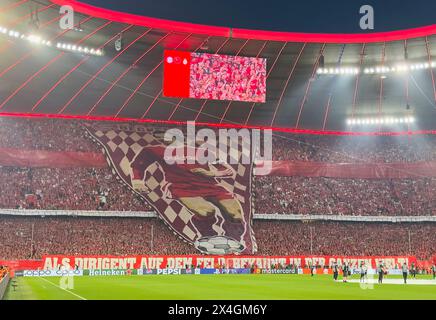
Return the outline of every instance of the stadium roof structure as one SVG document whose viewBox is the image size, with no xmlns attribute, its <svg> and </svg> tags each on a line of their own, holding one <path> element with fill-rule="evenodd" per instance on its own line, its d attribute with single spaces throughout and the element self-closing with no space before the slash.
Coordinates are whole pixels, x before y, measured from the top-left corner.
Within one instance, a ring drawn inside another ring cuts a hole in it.
<svg viewBox="0 0 436 320">
<path fill-rule="evenodd" d="M 358 131 L 364 129 L 357 127 L 348 128 L 346 122 L 348 118 L 413 116 L 418 121 L 412 125 L 394 127 L 391 131 L 414 130 L 436 130 L 436 89 L 435 84 L 436 68 L 430 67 L 436 60 L 436 25 L 413 29 L 380 33 L 344 34 L 312 34 L 236 29 L 192 24 L 145 17 L 94 7 L 77 1 L 55 0 L 0 0 L 0 27 L 26 34 L 31 32 L 51 43 L 51 47 L 24 41 L 17 37 L 0 34 L 0 114 L 45 114 L 94 118 L 112 118 L 146 119 L 161 121 L 180 121 L 195 120 L 202 123 L 242 126 L 259 126 L 316 132 Z M 163 49 L 169 49 L 267 58 L 267 100 L 266 104 L 167 98 L 162 95 Z M 72 30 L 60 30 L 60 5 L 69 4 L 74 7 L 76 28 Z M 366 73 L 364 69 L 389 68 L 408 63 L 423 67 L 411 72 Z M 88 55 L 81 52 L 57 48 L 57 42 L 104 50 L 104 56 Z M 36 18 L 29 11 L 29 6 L 38 13 L 39 29 L 32 30 L 31 18 Z M 124 45 L 122 51 L 116 51 L 114 44 L 121 32 Z M 339 68 L 360 69 L 359 74 L 342 74 Z M 334 74 L 317 74 L 323 58 L 325 67 Z"/>
</svg>

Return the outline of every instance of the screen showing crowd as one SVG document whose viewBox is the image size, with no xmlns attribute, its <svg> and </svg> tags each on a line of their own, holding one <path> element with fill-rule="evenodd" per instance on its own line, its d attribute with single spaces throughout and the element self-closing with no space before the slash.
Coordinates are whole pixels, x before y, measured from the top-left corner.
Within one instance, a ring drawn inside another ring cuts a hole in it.
<svg viewBox="0 0 436 320">
<path fill-rule="evenodd" d="M 172 97 L 232 101 L 250 102 L 259 103 L 265 103 L 266 99 L 266 59 L 203 53 L 195 53 L 167 50 L 165 53 L 164 84 L 164 96 Z"/>
<path fill-rule="evenodd" d="M 259 58 L 252 58 L 233 56 L 218 55 L 199 53 L 193 53 L 191 62 L 190 97 L 200 99 L 240 101 L 264 103 L 266 98 L 266 60 Z"/>
</svg>

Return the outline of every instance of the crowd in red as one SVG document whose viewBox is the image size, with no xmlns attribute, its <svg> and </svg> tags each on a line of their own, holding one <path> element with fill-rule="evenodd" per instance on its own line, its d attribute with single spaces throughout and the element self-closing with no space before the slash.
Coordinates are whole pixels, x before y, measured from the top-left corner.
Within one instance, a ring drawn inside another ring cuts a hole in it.
<svg viewBox="0 0 436 320">
<path fill-rule="evenodd" d="M 80 122 L 76 121 L 66 121 L 55 119 L 37 119 L 15 118 L 0 118 L 0 148 L 16 148 L 30 150 L 65 151 L 99 152 L 100 148 L 90 139 L 87 136 L 86 130 Z"/>
<path fill-rule="evenodd" d="M 284 160 L 307 161 L 337 163 L 405 163 L 424 161 L 432 161 L 436 160 L 436 138 L 433 136 L 411 136 L 407 137 L 371 136 L 334 136 L 294 135 L 283 133 L 278 133 L 273 136 L 273 160 Z"/>
<path fill-rule="evenodd" d="M 47 254 L 84 255 L 119 255 L 154 254 L 165 255 L 198 253 L 194 247 L 182 241 L 160 221 L 156 219 L 136 218 L 119 219 L 115 218 L 76 218 L 61 217 L 57 218 L 17 217 L 3 217 L 0 221 L 0 259 L 35 259 Z M 277 221 L 254 221 L 254 230 L 258 245 L 258 255 L 312 255 L 381 256 L 414 255 L 419 259 L 429 259 L 436 251 L 436 224 L 402 224 L 313 222 L 309 223 Z"/>
<path fill-rule="evenodd" d="M 256 177 L 253 181 L 253 192 L 255 213 L 270 214 L 325 214 L 366 216 L 371 215 L 390 215 L 425 216 L 436 215 L 436 178 L 410 180 L 406 179 L 380 180 L 345 179 L 290 177 Z M 58 168 L 0 168 L 0 207 L 12 209 L 81 210 L 130 211 L 154 211 L 151 207 L 117 179 L 110 169 L 97 169 L 75 168 L 62 169 Z"/>
<path fill-rule="evenodd" d="M 273 160 L 293 160 L 341 163 L 369 162 L 374 163 L 412 162 L 436 160 L 436 138 L 432 136 L 388 137 L 330 136 L 294 135 L 283 133 L 275 133 L 273 137 Z M 87 136 L 86 130 L 82 122 L 73 120 L 46 119 L 0 118 L 0 148 L 17 148 L 34 150 L 100 152 L 101 148 Z"/>
<path fill-rule="evenodd" d="M 266 64 L 264 59 L 240 57 L 205 54 L 194 54 L 191 63 L 190 95 L 192 98 L 203 99 L 228 100 L 258 102 L 264 102 L 266 95 Z"/>
<path fill-rule="evenodd" d="M 323 214 L 368 216 L 383 215 L 394 216 L 398 215 L 413 216 L 436 216 L 436 178 L 376 180 L 316 178 L 294 177 L 257 177 L 254 181 L 253 189 L 255 201 L 255 207 L 256 213 L 283 214 Z"/>
<path fill-rule="evenodd" d="M 0 208 L 17 209 L 15 208 L 28 209 L 65 210 L 94 210 L 117 211 L 150 211 L 151 207 L 118 180 L 110 169 L 97 169 L 75 168 L 62 169 L 56 168 L 0 168 Z"/>
<path fill-rule="evenodd" d="M 292 177 L 255 177 L 253 187 L 256 213 L 367 215 L 436 215 L 436 180 L 431 178 L 401 179 L 375 179 L 371 180 Z M 197 253 L 193 247 L 181 241 L 158 220 L 135 219 L 47 218 L 33 218 L 3 217 L 0 221 L 0 258 L 10 259 L 25 258 L 39 258 L 45 254 L 183 254 Z M 436 228 L 435 224 L 381 224 L 317 222 L 313 223 L 260 221 L 255 221 L 254 226 L 260 254 L 396 255 L 405 255 L 411 253 L 425 259 L 435 252 Z M 72 168 L 28 168 L 0 167 L 0 208 L 79 210 L 147 211 L 152 209 L 118 180 L 110 169 Z M 278 160 L 293 160 L 335 162 L 411 162 L 436 160 L 436 139 L 432 137 L 391 138 L 385 137 L 332 137 L 276 135 L 273 142 L 273 159 Z M 82 123 L 74 121 L 14 119 L 0 118 L 0 148 L 16 148 L 33 150 L 101 152 L 99 146 L 88 137 Z M 32 225 L 34 233 L 31 243 Z"/>
</svg>

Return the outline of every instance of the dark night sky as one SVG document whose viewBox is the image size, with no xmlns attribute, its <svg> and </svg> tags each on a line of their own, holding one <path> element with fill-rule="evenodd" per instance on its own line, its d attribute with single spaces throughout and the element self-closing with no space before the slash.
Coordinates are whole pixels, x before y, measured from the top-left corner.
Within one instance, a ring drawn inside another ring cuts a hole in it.
<svg viewBox="0 0 436 320">
<path fill-rule="evenodd" d="M 90 4 L 111 9 L 148 16 L 190 22 L 231 27 L 283 31 L 309 32 L 348 33 L 367 32 L 359 29 L 359 9 L 361 5 L 369 4 L 373 6 L 375 11 L 375 32 L 388 31 L 436 24 L 436 0 L 323 0 L 220 0 L 91 0 L 81 0 Z"/>
</svg>

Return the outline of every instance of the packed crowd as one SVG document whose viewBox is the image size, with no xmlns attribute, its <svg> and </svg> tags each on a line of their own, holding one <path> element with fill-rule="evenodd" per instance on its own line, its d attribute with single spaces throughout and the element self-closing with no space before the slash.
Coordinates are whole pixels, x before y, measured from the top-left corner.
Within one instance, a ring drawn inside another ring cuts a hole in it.
<svg viewBox="0 0 436 320">
<path fill-rule="evenodd" d="M 253 193 L 255 213 L 268 214 L 321 214 L 367 216 L 382 215 L 425 216 L 436 215 L 436 179 L 432 178 L 410 180 L 406 179 L 378 180 L 345 179 L 292 177 L 256 177 L 253 181 Z M 0 208 L 15 209 L 76 210 L 135 211 L 154 211 L 149 205 L 118 180 L 110 169 L 70 168 L 66 169 L 54 168 L 11 168 L 5 167 L 0 169 Z"/>
<path fill-rule="evenodd" d="M 376 137 L 358 136 L 336 136 L 294 135 L 282 133 L 278 133 L 273 136 L 273 160 L 283 160 L 306 161 L 337 163 L 405 163 L 424 161 L 432 161 L 436 160 L 436 138 L 433 136 L 422 136 L 396 137 L 380 136 Z"/>
<path fill-rule="evenodd" d="M 99 152 L 100 148 L 90 139 L 87 136 L 86 130 L 80 122 L 71 120 L 68 121 L 55 119 L 37 119 L 15 118 L 0 118 L 0 148 L 16 148 L 28 150 L 66 151 L 95 152 Z"/>
<path fill-rule="evenodd" d="M 324 214 L 365 216 L 386 215 L 393 216 L 397 215 L 410 216 L 436 216 L 436 178 L 376 180 L 316 178 L 294 177 L 257 177 L 254 181 L 253 189 L 256 213 L 283 214 Z"/>
<path fill-rule="evenodd" d="M 436 251 L 436 224 L 429 223 L 425 224 L 420 223 L 416 224 L 362 223 L 328 222 L 314 222 L 308 223 L 275 221 L 261 222 L 255 221 L 255 232 L 261 254 L 269 255 L 273 254 L 286 255 L 310 254 L 321 255 L 374 256 L 388 256 L 413 255 L 420 259 L 429 259 Z"/>
<path fill-rule="evenodd" d="M 125 255 L 148 254 L 170 255 L 175 254 L 197 254 L 195 248 L 181 240 L 158 219 L 72 218 L 2 217 L 0 221 L 0 259 L 37 259 L 47 254 L 84 255 Z M 436 253 L 436 224 L 390 224 L 319 222 L 306 223 L 302 222 L 263 221 L 255 220 L 254 228 L 260 255 L 317 255 L 380 256 L 415 255 L 419 259 L 429 259 Z"/>
<path fill-rule="evenodd" d="M 264 59 L 229 56 L 223 56 L 199 53 L 194 53 L 191 62 L 190 97 L 200 99 L 230 100 L 256 102 L 265 102 L 266 94 L 266 63 Z"/>
<path fill-rule="evenodd" d="M 66 169 L 54 168 L 0 168 L 0 207 L 11 209 L 35 209 L 58 210 L 94 210 L 117 211 L 150 211 L 151 209 L 147 204 L 129 189 L 122 184 L 109 169 L 70 168 Z"/>
<path fill-rule="evenodd" d="M 432 136 L 388 137 L 331 136 L 295 135 L 284 133 L 275 133 L 273 137 L 273 160 L 293 160 L 338 163 L 353 163 L 357 162 L 382 163 L 430 161 L 436 160 L 436 137 Z M 82 122 L 73 120 L 10 118 L 0 118 L 0 148 L 18 148 L 30 150 L 100 152 L 100 148 L 87 136 L 87 132 Z"/>
</svg>

